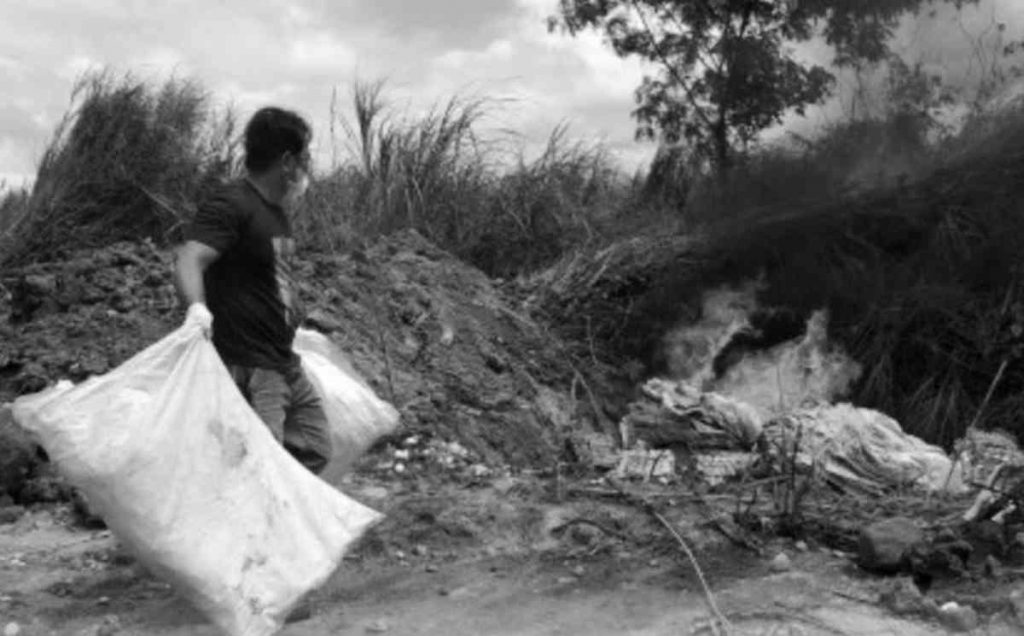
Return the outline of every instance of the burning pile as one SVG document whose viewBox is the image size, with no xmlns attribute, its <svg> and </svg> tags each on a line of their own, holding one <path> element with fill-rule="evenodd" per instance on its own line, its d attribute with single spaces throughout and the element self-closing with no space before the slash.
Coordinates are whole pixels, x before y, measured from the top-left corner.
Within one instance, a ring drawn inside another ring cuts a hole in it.
<svg viewBox="0 0 1024 636">
<path fill-rule="evenodd" d="M 668 449 L 711 485 L 748 472 L 761 461 L 779 468 L 783 463 L 818 477 L 841 490 L 876 493 L 895 488 L 918 488 L 929 491 L 965 492 L 965 461 L 953 462 L 942 449 L 905 433 L 896 421 L 881 413 L 840 402 L 861 373 L 861 367 L 828 341 L 826 312 L 816 312 L 803 324 L 803 334 L 777 343 L 755 324 L 766 322 L 764 311 L 757 319 L 756 283 L 737 289 L 716 290 L 705 295 L 702 321 L 680 327 L 666 337 L 672 379 L 652 379 L 643 386 L 641 398 L 632 404 L 620 426 L 624 448 L 641 453 Z M 757 349 L 758 340 L 769 345 Z"/>
</svg>

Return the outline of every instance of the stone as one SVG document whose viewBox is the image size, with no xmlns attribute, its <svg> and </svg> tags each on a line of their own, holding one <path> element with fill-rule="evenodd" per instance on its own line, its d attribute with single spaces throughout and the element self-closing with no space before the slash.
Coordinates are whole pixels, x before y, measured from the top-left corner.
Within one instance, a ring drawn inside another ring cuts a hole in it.
<svg viewBox="0 0 1024 636">
<path fill-rule="evenodd" d="M 310 312 L 306 318 L 306 324 L 316 330 L 327 333 L 343 331 L 344 327 L 341 322 L 336 319 L 326 312 L 320 309 L 315 309 Z"/>
<path fill-rule="evenodd" d="M 808 552 L 809 548 L 808 544 L 802 540 L 798 540 L 800 541 L 795 542 L 794 546 L 797 551 L 804 552 Z"/>
<path fill-rule="evenodd" d="M 25 514 L 25 507 L 14 505 L 16 506 L 7 506 L 0 508 L 0 525 L 12 524 L 16 522 Z"/>
<path fill-rule="evenodd" d="M 108 615 L 104 620 L 102 624 L 98 626 L 95 632 L 95 636 L 114 636 L 122 632 L 123 628 L 119 618 L 113 615 Z"/>
<path fill-rule="evenodd" d="M 770 563 L 770 569 L 774 572 L 779 573 L 786 572 L 792 569 L 792 563 L 789 557 L 783 552 L 774 557 Z"/>
<path fill-rule="evenodd" d="M 949 630 L 957 632 L 968 632 L 978 627 L 979 623 L 979 618 L 976 611 L 972 607 L 959 604 L 955 602 L 950 602 L 941 606 L 939 610 L 939 619 Z"/>
<path fill-rule="evenodd" d="M 1001 577 L 1004 571 L 1002 563 L 994 555 L 990 555 L 986 557 L 984 564 L 984 574 L 988 577 L 997 579 Z"/>
<path fill-rule="evenodd" d="M 370 485 L 362 487 L 359 491 L 359 495 L 363 498 L 376 501 L 385 499 L 389 496 L 389 492 L 386 487 Z"/>
<path fill-rule="evenodd" d="M 927 609 L 924 604 L 924 597 L 920 589 L 908 578 L 901 578 L 892 583 L 879 597 L 880 604 L 897 615 L 927 614 Z"/>
<path fill-rule="evenodd" d="M 102 517 L 90 504 L 84 493 L 77 489 L 72 489 L 72 502 L 75 522 L 84 528 L 97 530 L 106 528 L 106 524 Z"/>
<path fill-rule="evenodd" d="M 27 479 L 31 474 L 39 460 L 36 454 L 36 446 L 28 432 L 21 428 L 14 420 L 13 414 L 9 405 L 0 405 L 0 495 L 8 494 L 18 500 Z"/>
<path fill-rule="evenodd" d="M 1024 584 L 1010 593 L 1008 597 L 1010 603 L 1014 614 L 1018 622 L 1024 627 Z"/>
<path fill-rule="evenodd" d="M 924 533 L 912 520 L 901 517 L 896 517 L 873 523 L 860 531 L 858 547 L 858 564 L 866 570 L 881 573 L 896 573 L 904 566 L 904 557 L 911 548 L 924 540 Z"/>
<path fill-rule="evenodd" d="M 3 636 L 19 636 L 21 633 L 21 629 L 20 625 L 16 622 L 11 622 L 6 625 L 3 632 Z"/>
<path fill-rule="evenodd" d="M 369 624 L 366 628 L 366 633 L 385 633 L 390 631 L 390 626 L 388 622 L 384 619 L 379 619 Z"/>
</svg>

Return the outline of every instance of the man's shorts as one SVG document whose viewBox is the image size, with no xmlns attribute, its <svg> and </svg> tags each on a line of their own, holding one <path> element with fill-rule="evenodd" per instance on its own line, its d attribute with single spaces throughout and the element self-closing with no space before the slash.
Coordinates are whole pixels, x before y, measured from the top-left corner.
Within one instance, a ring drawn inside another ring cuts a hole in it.
<svg viewBox="0 0 1024 636">
<path fill-rule="evenodd" d="M 244 396 L 278 441 L 302 464 L 314 474 L 318 474 L 325 468 L 331 457 L 332 449 L 327 420 L 318 395 L 299 364 L 284 370 L 277 370 L 228 364 L 227 368 Z"/>
</svg>

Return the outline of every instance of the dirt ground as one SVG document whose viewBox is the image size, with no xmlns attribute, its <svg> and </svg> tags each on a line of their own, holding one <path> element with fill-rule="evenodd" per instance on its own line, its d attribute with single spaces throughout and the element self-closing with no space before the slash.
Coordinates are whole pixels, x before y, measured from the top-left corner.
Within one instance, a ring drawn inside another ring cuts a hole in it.
<svg viewBox="0 0 1024 636">
<path fill-rule="evenodd" d="M 364 537 L 331 580 L 313 596 L 314 617 L 287 627 L 281 634 L 291 636 L 354 634 L 545 635 L 648 635 L 713 634 L 708 599 L 694 570 L 673 536 L 642 511 L 623 503 L 578 496 L 542 477 L 505 475 L 453 484 L 453 479 L 402 478 L 370 473 L 344 483 L 346 493 L 386 513 L 388 518 Z M 12 524 L 0 526 L 0 629 L 17 636 L 216 635 L 215 628 L 123 552 L 108 531 L 88 531 L 75 527 L 67 504 L 39 505 Z M 826 634 L 923 636 L 947 631 L 941 624 L 920 618 L 900 618 L 879 602 L 880 596 L 895 580 L 863 576 L 848 556 L 825 548 L 798 549 L 791 541 L 773 542 L 759 555 L 737 546 L 708 527 L 695 506 L 681 503 L 671 510 L 671 521 L 695 552 L 719 610 L 732 624 L 731 634 Z M 984 617 L 979 634 L 1018 634 L 1021 630 L 1003 613 Z M 771 556 L 785 551 L 791 562 L 788 568 L 773 567 Z"/>
</svg>

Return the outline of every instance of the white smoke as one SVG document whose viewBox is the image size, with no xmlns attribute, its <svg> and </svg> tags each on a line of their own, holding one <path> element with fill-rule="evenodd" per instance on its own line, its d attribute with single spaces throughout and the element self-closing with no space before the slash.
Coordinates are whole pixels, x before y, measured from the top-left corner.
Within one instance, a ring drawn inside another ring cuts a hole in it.
<svg viewBox="0 0 1024 636">
<path fill-rule="evenodd" d="M 736 334 L 750 328 L 750 314 L 758 309 L 756 298 L 759 283 L 749 283 L 737 288 L 723 288 L 707 292 L 703 299 L 704 312 L 701 319 L 693 324 L 681 325 L 665 338 L 666 353 L 672 378 L 705 392 L 713 392 L 751 405 L 766 419 L 803 406 L 832 403 L 845 397 L 862 372 L 862 367 L 827 339 L 828 317 L 825 311 L 816 311 L 807 319 L 805 335 L 764 350 L 749 352 L 716 378 L 713 368 L 714 360 Z"/>
</svg>

